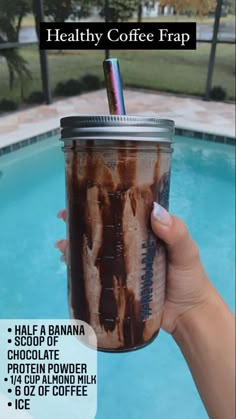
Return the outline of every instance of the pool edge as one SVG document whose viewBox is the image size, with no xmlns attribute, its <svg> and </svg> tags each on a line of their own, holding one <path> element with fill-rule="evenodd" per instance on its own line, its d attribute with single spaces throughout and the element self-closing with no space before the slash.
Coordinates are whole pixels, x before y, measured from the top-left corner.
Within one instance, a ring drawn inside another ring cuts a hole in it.
<svg viewBox="0 0 236 419">
<path fill-rule="evenodd" d="M 35 135 L 26 139 L 18 141 L 3 147 L 1 148 L 0 146 L 0 156 L 3 155 L 7 154 L 32 144 L 36 143 L 49 139 L 49 138 L 58 135 L 59 137 L 60 132 L 59 128 L 56 128 L 45 132 L 41 134 Z"/>
<path fill-rule="evenodd" d="M 236 139 L 233 137 L 204 132 L 189 129 L 176 126 L 175 131 L 175 135 L 179 136 L 183 136 L 193 138 L 197 140 L 203 140 L 215 142 L 222 143 L 230 145 L 236 145 Z M 0 148 L 0 156 L 14 151 L 27 146 L 47 139 L 53 136 L 59 135 L 60 131 L 59 127 L 48 131 L 42 134 L 35 135 L 26 139 L 16 142 Z"/>
</svg>

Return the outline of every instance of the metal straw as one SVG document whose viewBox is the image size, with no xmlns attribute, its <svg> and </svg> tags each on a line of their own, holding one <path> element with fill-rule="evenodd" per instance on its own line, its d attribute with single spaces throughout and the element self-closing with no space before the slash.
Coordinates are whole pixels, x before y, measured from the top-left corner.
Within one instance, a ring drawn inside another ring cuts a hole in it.
<svg viewBox="0 0 236 419">
<path fill-rule="evenodd" d="M 119 66 L 118 60 L 113 58 L 114 59 L 110 59 L 104 60 L 103 65 L 106 86 L 109 106 L 110 114 L 117 115 L 123 115 L 126 113 L 125 110 L 122 83 Z"/>
</svg>

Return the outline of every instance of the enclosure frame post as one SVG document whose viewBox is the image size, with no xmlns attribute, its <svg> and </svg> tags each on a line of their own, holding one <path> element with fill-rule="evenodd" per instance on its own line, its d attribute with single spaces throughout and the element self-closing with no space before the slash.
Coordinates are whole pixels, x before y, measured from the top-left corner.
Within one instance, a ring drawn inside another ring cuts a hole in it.
<svg viewBox="0 0 236 419">
<path fill-rule="evenodd" d="M 215 18 L 213 31 L 213 35 L 212 39 L 211 48 L 208 65 L 207 77 L 205 91 L 204 100 L 208 101 L 210 98 L 210 93 L 212 84 L 213 74 L 215 62 L 216 48 L 218 39 L 218 33 L 220 20 L 222 5 L 222 1 L 224 0 L 217 0 L 217 2 L 215 14 Z"/>
<path fill-rule="evenodd" d="M 42 87 L 44 96 L 46 104 L 51 104 L 52 102 L 51 87 L 50 88 L 49 73 L 48 60 L 47 51 L 45 50 L 41 50 L 39 45 L 38 43 L 40 62 L 41 73 Z M 38 37 L 38 41 L 39 40 L 40 28 L 40 22 L 44 22 L 43 1 L 44 0 L 34 0 L 34 6 L 36 22 L 36 29 Z"/>
</svg>

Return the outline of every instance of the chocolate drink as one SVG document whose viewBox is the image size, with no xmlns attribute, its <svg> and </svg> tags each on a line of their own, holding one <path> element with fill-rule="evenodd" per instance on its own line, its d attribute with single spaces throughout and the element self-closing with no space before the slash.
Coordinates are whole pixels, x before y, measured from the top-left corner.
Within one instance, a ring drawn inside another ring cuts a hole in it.
<svg viewBox="0 0 236 419">
<path fill-rule="evenodd" d="M 171 138 L 174 127 L 173 121 L 159 120 L 153 117 L 107 116 L 85 117 L 65 117 L 61 121 L 66 167 L 68 254 L 68 281 L 70 313 L 73 318 L 82 320 L 91 325 L 97 335 L 98 349 L 115 352 L 132 350 L 147 345 L 159 332 L 164 301 L 166 268 L 165 246 L 153 235 L 150 223 L 150 214 L 155 200 L 168 209 L 171 151 Z"/>
</svg>

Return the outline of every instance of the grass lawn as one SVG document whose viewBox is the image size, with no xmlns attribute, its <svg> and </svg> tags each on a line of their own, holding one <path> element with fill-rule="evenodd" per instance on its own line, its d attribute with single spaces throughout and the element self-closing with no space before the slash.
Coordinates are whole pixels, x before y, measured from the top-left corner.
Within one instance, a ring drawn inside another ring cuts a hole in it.
<svg viewBox="0 0 236 419">
<path fill-rule="evenodd" d="M 200 17 L 194 16 L 190 17 L 185 15 L 169 15 L 165 16 L 161 15 L 160 16 L 143 18 L 141 22 L 196 22 L 200 24 L 212 24 L 213 26 L 214 21 L 214 17 L 208 17 L 204 16 Z M 235 16 L 230 14 L 224 17 L 221 17 L 220 22 L 221 23 L 235 22 Z M 130 21 L 134 21 L 133 22 L 137 21 L 137 19 L 130 19 Z"/>
<path fill-rule="evenodd" d="M 183 15 L 173 15 L 165 16 L 161 15 L 156 17 L 150 18 L 143 18 L 142 21 L 145 22 L 193 22 L 202 23 L 200 24 L 208 23 L 213 24 L 214 22 L 214 17 L 190 17 Z M 32 27 L 35 25 L 34 16 L 31 14 L 29 14 L 23 18 L 22 23 L 22 27 Z M 225 17 L 221 17 L 220 22 L 223 23 L 230 22 L 234 22 L 235 20 L 235 16 L 229 14 L 229 15 Z M 130 19 L 130 21 L 135 22 L 138 20 L 135 17 L 134 19 Z M 47 20 L 47 18 L 44 19 Z M 92 22 L 92 17 L 91 20 Z"/>
<path fill-rule="evenodd" d="M 21 28 L 28 27 L 34 27 L 35 25 L 35 20 L 33 15 L 31 14 L 29 14 L 25 16 L 22 20 Z M 45 20 L 46 21 L 47 21 L 46 17 Z"/>
<path fill-rule="evenodd" d="M 125 86 L 150 89 L 158 91 L 164 91 L 203 96 L 205 87 L 208 61 L 210 49 L 210 44 L 200 44 L 196 51 L 113 51 L 112 56 L 116 57 L 120 60 L 123 82 Z M 96 75 L 103 81 L 102 62 L 104 58 L 104 51 L 70 51 L 64 52 L 50 51 L 49 55 L 50 81 L 53 90 L 57 82 L 74 78 L 78 79 L 88 73 Z M 235 74 L 234 45 L 219 44 L 217 47 L 216 62 L 214 73 L 213 86 L 221 86 L 226 90 L 228 99 L 235 100 Z M 32 80 L 25 80 L 23 91 L 26 98 L 32 91 L 41 91 L 40 69 L 38 52 L 36 46 L 31 47 L 21 48 L 21 55 L 26 59 L 29 64 L 29 68 L 32 74 Z M 21 96 L 19 83 L 16 83 L 14 89 L 10 91 L 8 85 L 8 73 L 6 63 L 0 64 L 0 101 L 3 97 L 21 102 Z"/>
</svg>

